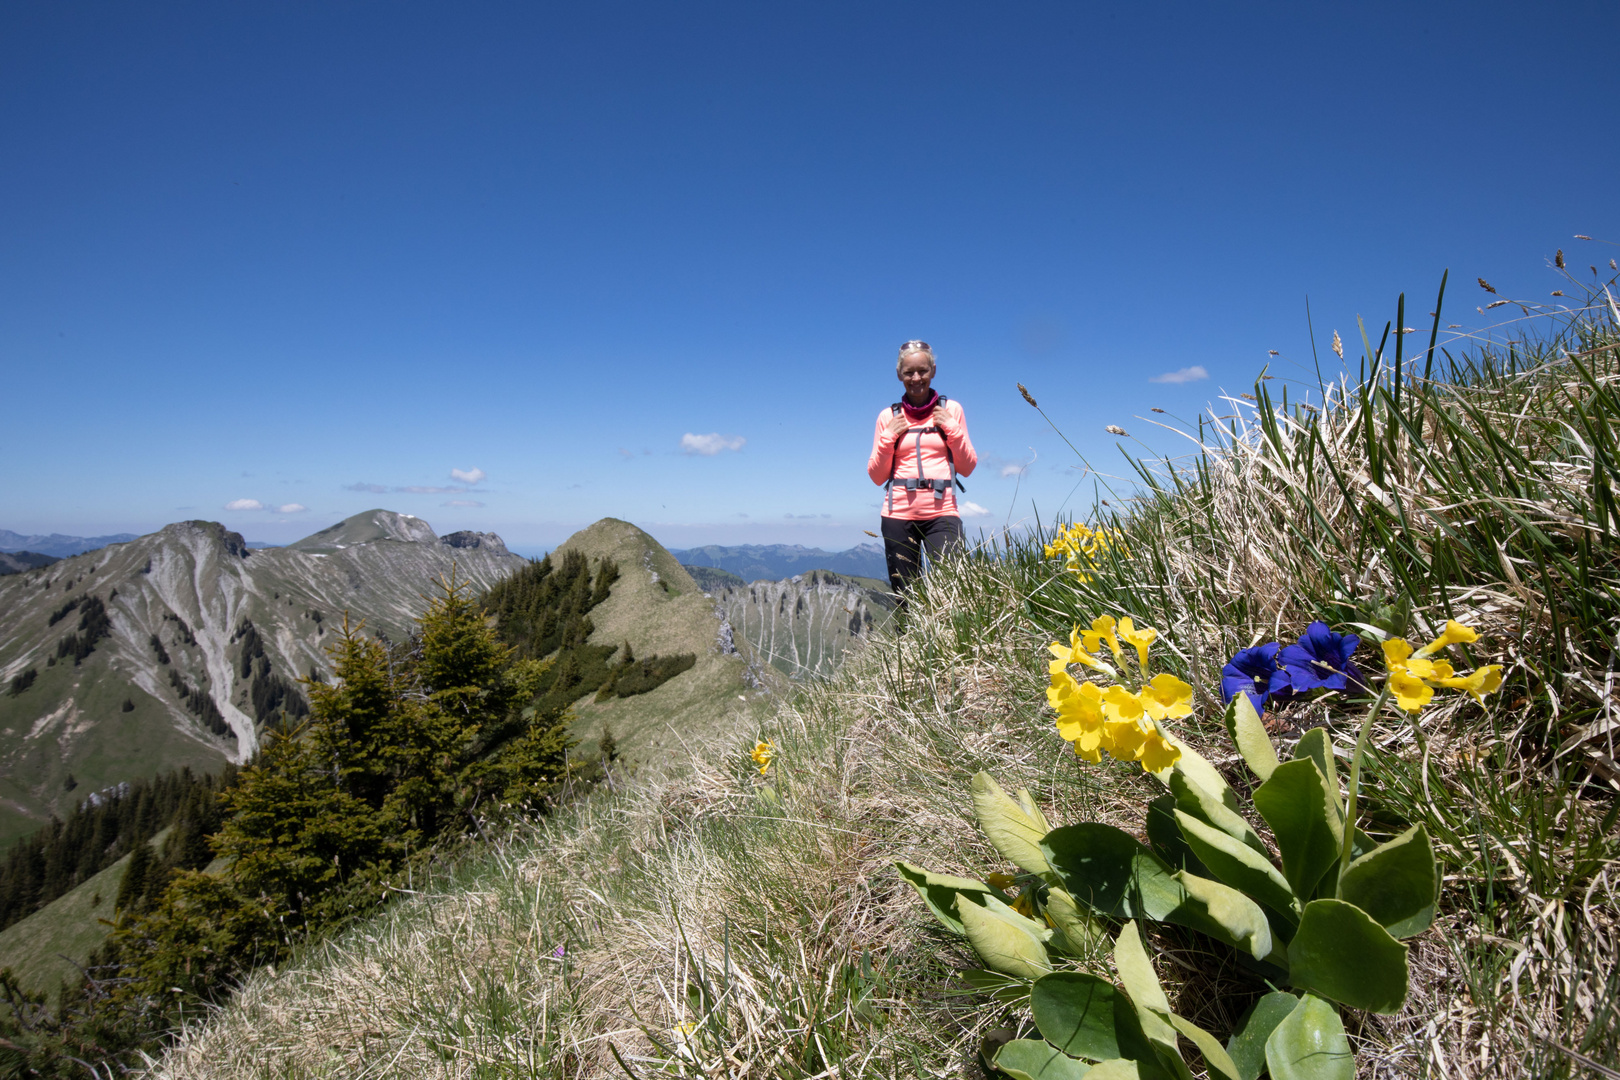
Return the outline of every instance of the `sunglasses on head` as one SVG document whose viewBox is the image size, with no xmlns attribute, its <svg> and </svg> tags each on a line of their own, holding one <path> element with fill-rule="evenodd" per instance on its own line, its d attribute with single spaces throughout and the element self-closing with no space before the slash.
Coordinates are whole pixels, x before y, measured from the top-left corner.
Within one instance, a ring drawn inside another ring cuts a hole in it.
<svg viewBox="0 0 1620 1080">
<path fill-rule="evenodd" d="M 903 355 L 908 352 L 919 351 L 931 352 L 931 348 L 927 342 L 919 340 L 911 340 L 902 344 L 899 352 Z"/>
</svg>

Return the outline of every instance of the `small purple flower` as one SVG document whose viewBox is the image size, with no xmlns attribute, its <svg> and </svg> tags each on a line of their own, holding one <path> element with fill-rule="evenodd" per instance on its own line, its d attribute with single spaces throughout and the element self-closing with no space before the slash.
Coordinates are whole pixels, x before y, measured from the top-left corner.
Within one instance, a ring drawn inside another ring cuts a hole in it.
<svg viewBox="0 0 1620 1080">
<path fill-rule="evenodd" d="M 555 959 L 563 959 L 567 953 L 564 945 L 559 945 L 552 951 L 551 956 Z"/>
<path fill-rule="evenodd" d="M 1287 675 L 1292 693 L 1305 693 L 1319 689 L 1345 690 L 1351 685 L 1361 686 L 1359 674 L 1349 659 L 1359 646 L 1359 637 L 1352 634 L 1343 635 L 1332 632 L 1324 622 L 1319 620 L 1311 623 L 1296 644 L 1283 648 L 1277 656 L 1277 664 Z"/>
<path fill-rule="evenodd" d="M 1241 650 L 1221 669 L 1223 703 L 1229 703 L 1240 691 L 1248 696 L 1257 714 L 1263 713 L 1265 701 L 1269 698 L 1283 699 L 1290 694 L 1290 680 L 1288 674 L 1277 667 L 1276 657 L 1279 647 L 1278 643 L 1266 643 Z"/>
</svg>

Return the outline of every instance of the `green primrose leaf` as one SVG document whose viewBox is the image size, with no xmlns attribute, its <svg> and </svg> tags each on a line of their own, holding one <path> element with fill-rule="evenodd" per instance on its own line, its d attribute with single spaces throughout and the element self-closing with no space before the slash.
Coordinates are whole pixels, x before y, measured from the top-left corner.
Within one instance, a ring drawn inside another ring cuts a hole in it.
<svg viewBox="0 0 1620 1080">
<path fill-rule="evenodd" d="M 1040 841 L 1047 831 L 1044 820 L 1033 817 L 1007 794 L 988 773 L 981 771 L 974 776 L 971 783 L 971 795 L 979 826 L 999 853 L 1024 870 L 1036 874 L 1045 874 L 1051 871 L 1040 850 Z M 1029 800 L 1028 792 L 1019 792 L 1022 799 Z"/>
<path fill-rule="evenodd" d="M 1308 993 L 1286 1018 L 1273 1030 L 1266 1043 L 1266 1062 L 1272 1080 L 1354 1080 L 1356 1071 L 1354 1058 L 1337 1011 L 1328 1003 Z"/>
<path fill-rule="evenodd" d="M 1388 930 L 1391 936 L 1399 939 L 1413 936 L 1428 928 L 1434 917 L 1438 887 L 1437 868 L 1431 842 L 1424 826 L 1420 824 L 1353 861 L 1338 882 L 1338 898 L 1357 906 Z"/>
<path fill-rule="evenodd" d="M 1250 769 L 1262 782 L 1268 779 L 1280 763 L 1268 734 L 1247 693 L 1238 693 L 1227 706 L 1224 718 L 1229 735 Z"/>
<path fill-rule="evenodd" d="M 1280 914 L 1290 925 L 1298 921 L 1300 906 L 1286 879 L 1267 859 L 1228 834 L 1210 826 L 1177 809 L 1176 816 L 1185 839 L 1198 857 L 1217 879 L 1255 899 Z"/>
<path fill-rule="evenodd" d="M 1408 986 L 1407 949 L 1360 907 L 1335 899 L 1316 899 L 1305 905 L 1296 935 L 1288 946 L 1291 984 L 1351 1007 L 1384 1014 L 1397 1013 L 1406 997 Z"/>
<path fill-rule="evenodd" d="M 1308 900 L 1324 876 L 1339 858 L 1342 839 L 1342 811 L 1338 808 L 1337 798 L 1314 757 L 1307 755 L 1279 765 L 1253 795 L 1255 808 L 1271 828 L 1277 841 L 1285 878 L 1296 897 Z"/>
<path fill-rule="evenodd" d="M 1225 833 L 1263 855 L 1267 849 L 1247 821 L 1223 803 L 1218 796 L 1182 772 L 1173 770 L 1170 783 L 1171 790 L 1175 797 L 1177 809 Z"/>
<path fill-rule="evenodd" d="M 1134 1008 L 1144 1035 L 1157 1050 L 1160 1063 L 1178 1077 L 1191 1078 L 1179 1051 L 1176 1028 L 1172 1026 L 1169 1002 L 1158 979 L 1146 950 L 1137 924 L 1132 921 L 1126 923 L 1116 939 L 1113 957 L 1122 982 Z"/>
<path fill-rule="evenodd" d="M 1179 1015 L 1171 1014 L 1170 1019 L 1177 1031 L 1194 1043 L 1202 1056 L 1213 1080 L 1241 1080 L 1237 1067 L 1226 1050 L 1213 1035 Z"/>
<path fill-rule="evenodd" d="M 1016 794 L 1018 804 L 1023 811 L 1039 829 L 1042 835 L 1049 831 L 1051 827 L 1044 815 L 1026 789 L 1020 787 Z"/>
<path fill-rule="evenodd" d="M 1120 918 L 1143 918 L 1163 920 L 1185 900 L 1185 891 L 1176 881 L 1169 867 L 1136 839 L 1118 828 L 1094 822 L 1058 827 L 1041 840 L 1041 851 L 1073 899 L 1099 914 Z"/>
<path fill-rule="evenodd" d="M 1146 830 L 1151 848 L 1172 870 L 1183 869 L 1202 876 L 1211 876 L 1187 844 L 1175 820 L 1176 801 L 1174 794 L 1166 793 L 1148 803 Z"/>
<path fill-rule="evenodd" d="M 998 1001 L 1010 1004 L 1022 1004 L 1027 1003 L 1030 991 L 1030 983 L 1026 980 L 1009 976 L 999 972 L 976 968 L 969 968 L 961 972 L 962 978 L 977 990 Z"/>
<path fill-rule="evenodd" d="M 1150 1062 L 1125 1059 L 1115 1059 L 1096 1064 L 1087 1074 L 1087 1080 L 1154 1080 L 1165 1075 Z"/>
<path fill-rule="evenodd" d="M 1246 1013 L 1228 1042 L 1226 1048 L 1237 1069 L 1237 1080 L 1256 1080 L 1266 1067 L 1266 1044 L 1275 1028 L 1294 1011 L 1301 1001 L 1297 995 L 1275 990 L 1260 998 Z"/>
<path fill-rule="evenodd" d="M 1050 886 L 1047 891 L 1045 912 L 1057 929 L 1052 941 L 1054 945 L 1073 955 L 1082 956 L 1088 953 L 1102 934 L 1102 929 L 1093 920 L 1089 913 L 1081 910 L 1080 906 L 1068 892 L 1056 886 Z"/>
<path fill-rule="evenodd" d="M 1173 876 L 1185 893 L 1185 900 L 1165 916 L 1165 920 L 1202 932 L 1247 953 L 1257 960 L 1266 960 L 1273 951 L 1273 940 L 1269 924 L 1262 909 L 1246 895 L 1220 882 L 1192 875 L 1182 871 Z"/>
<path fill-rule="evenodd" d="M 1044 1038 L 1066 1054 L 1096 1062 L 1125 1057 L 1150 1060 L 1155 1056 L 1141 1029 L 1136 1011 L 1127 997 L 1109 981 L 1089 974 L 1065 971 L 1047 975 L 1037 980 L 1031 990 L 1031 1008 L 1036 1027 Z"/>
<path fill-rule="evenodd" d="M 1016 977 L 1037 978 L 1049 972 L 1051 967 L 1044 944 L 1052 932 L 1018 913 L 993 896 L 987 896 L 983 905 L 958 902 L 958 913 L 970 944 L 988 968 Z"/>
<path fill-rule="evenodd" d="M 1331 742 L 1326 727 L 1316 727 L 1307 730 L 1302 736 L 1295 748 L 1293 759 L 1298 760 L 1308 758 L 1315 761 L 1322 774 L 1328 781 L 1336 799 L 1339 794 L 1339 784 L 1336 760 L 1332 750 Z"/>
<path fill-rule="evenodd" d="M 1135 921 L 1129 921 L 1121 929 L 1115 943 L 1113 958 L 1124 988 L 1136 1006 L 1149 1009 L 1167 1016 L 1171 1012 L 1170 1004 L 1153 967 L 1142 940 L 1140 929 Z"/>
<path fill-rule="evenodd" d="M 1167 768 L 1154 772 L 1155 777 L 1169 788 L 1172 775 L 1178 770 L 1205 790 L 1217 796 L 1226 807 L 1234 812 L 1239 809 L 1239 801 L 1236 794 L 1212 764 L 1172 733 L 1165 733 L 1166 740 L 1181 751 L 1181 756 L 1175 764 Z"/>
<path fill-rule="evenodd" d="M 912 885 L 929 909 L 946 928 L 959 935 L 966 934 L 962 922 L 957 913 L 957 895 L 967 895 L 974 903 L 983 903 L 983 899 L 993 894 L 991 887 L 981 882 L 953 876 L 933 873 L 904 861 L 897 861 L 896 865 L 902 878 Z"/>
<path fill-rule="evenodd" d="M 1092 1066 L 1066 1055 L 1044 1040 L 1016 1039 L 1004 1044 L 996 1053 L 993 1063 L 996 1069 L 1007 1074 L 1015 1080 L 1076 1080 L 1087 1075 Z"/>
</svg>

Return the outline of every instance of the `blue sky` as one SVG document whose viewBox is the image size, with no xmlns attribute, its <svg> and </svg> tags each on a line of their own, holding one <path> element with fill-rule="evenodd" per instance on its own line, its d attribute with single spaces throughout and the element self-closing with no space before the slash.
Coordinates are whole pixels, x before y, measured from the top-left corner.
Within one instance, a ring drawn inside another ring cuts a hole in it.
<svg viewBox="0 0 1620 1080">
<path fill-rule="evenodd" d="M 898 395 L 893 350 L 906 337 L 929 339 L 941 357 L 937 388 L 963 402 L 983 466 L 967 484 L 983 525 L 1054 510 L 1074 491 L 1076 459 L 1015 391 L 1021 380 L 1082 451 L 1105 470 L 1126 471 L 1105 424 L 1119 424 L 1160 452 L 1177 444 L 1137 419 L 1155 406 L 1189 418 L 1222 393 L 1246 390 L 1262 366 L 1313 387 L 1306 295 L 1321 346 L 1336 328 L 1352 344 L 1358 314 L 1379 331 L 1404 289 L 1411 325 L 1425 326 L 1441 271 L 1450 267 L 1449 321 L 1480 326 L 1478 276 L 1517 298 L 1547 298 L 1553 250 L 1602 268 L 1620 234 L 1620 151 L 1610 133 L 1620 6 L 904 4 L 12 4 L 0 6 L 0 387 L 0 526 L 23 532 L 141 532 L 190 516 L 220 520 L 254 539 L 285 542 L 377 504 L 425 517 L 439 530 L 494 529 L 520 549 L 549 546 L 604 514 L 632 519 L 669 545 L 784 541 L 845 548 L 876 527 L 879 496 L 863 473 L 875 412 Z M 1192 367 L 1208 376 L 1174 384 L 1152 379 Z"/>
</svg>

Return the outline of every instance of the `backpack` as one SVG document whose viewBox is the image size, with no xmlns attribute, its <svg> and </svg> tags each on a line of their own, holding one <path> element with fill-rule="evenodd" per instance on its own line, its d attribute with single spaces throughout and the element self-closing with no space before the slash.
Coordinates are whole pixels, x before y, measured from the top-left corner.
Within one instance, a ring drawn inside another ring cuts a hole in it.
<svg viewBox="0 0 1620 1080">
<path fill-rule="evenodd" d="M 942 429 L 935 425 L 931 424 L 925 427 L 909 427 L 896 442 L 895 451 L 891 458 L 891 470 L 889 479 L 884 486 L 887 492 L 888 510 L 892 512 L 894 487 L 898 483 L 910 492 L 920 489 L 933 491 L 936 503 L 942 503 L 944 493 L 953 485 L 965 492 L 965 485 L 957 478 L 951 449 Z M 938 434 L 944 443 L 946 456 L 952 474 L 949 479 L 939 478 L 931 479 L 922 477 L 921 439 L 924 434 Z M 919 476 L 899 481 L 895 479 L 901 442 L 905 436 L 914 433 L 916 437 L 914 444 Z M 893 416 L 903 415 L 903 403 L 895 402 L 890 407 Z M 949 399 L 944 395 L 938 395 L 937 404 L 944 405 Z"/>
</svg>

